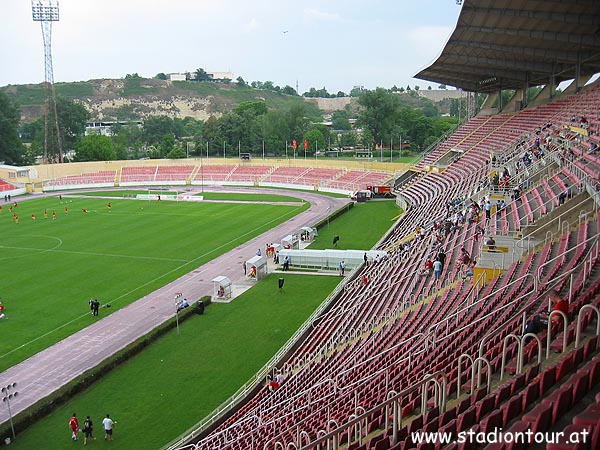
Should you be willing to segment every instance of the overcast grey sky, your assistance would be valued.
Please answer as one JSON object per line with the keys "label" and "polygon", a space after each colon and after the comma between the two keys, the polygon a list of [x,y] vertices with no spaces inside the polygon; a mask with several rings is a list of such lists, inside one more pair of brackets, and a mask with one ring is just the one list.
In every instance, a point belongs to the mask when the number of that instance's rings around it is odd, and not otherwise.
{"label": "overcast grey sky", "polygon": [[[230,71],[248,81],[271,81],[280,86],[299,84],[301,94],[311,87],[348,92],[357,84],[368,88],[415,85],[426,88],[430,83],[411,77],[436,59],[455,26],[460,9],[455,0],[176,0],[59,0],[60,20],[52,25],[52,42],[55,82],[124,77],[128,73],[136,72],[147,78],[160,73],[192,71],[200,67],[208,71]],[[41,83],[44,79],[44,59],[41,26],[32,20],[30,0],[3,0],[0,15],[0,86],[10,84]]]}

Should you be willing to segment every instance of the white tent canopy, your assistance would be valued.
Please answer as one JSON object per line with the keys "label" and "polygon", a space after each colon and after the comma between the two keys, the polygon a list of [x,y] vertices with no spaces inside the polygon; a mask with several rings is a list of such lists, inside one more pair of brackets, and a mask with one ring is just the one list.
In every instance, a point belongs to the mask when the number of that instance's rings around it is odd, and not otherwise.
{"label": "white tent canopy", "polygon": [[387,252],[382,250],[339,250],[335,249],[317,250],[305,249],[301,250],[293,249],[282,249],[280,252],[280,262],[287,256],[290,258],[290,266],[319,268],[329,270],[337,270],[341,261],[344,261],[347,270],[352,270],[364,263],[365,253],[369,261],[373,261],[387,257]]}

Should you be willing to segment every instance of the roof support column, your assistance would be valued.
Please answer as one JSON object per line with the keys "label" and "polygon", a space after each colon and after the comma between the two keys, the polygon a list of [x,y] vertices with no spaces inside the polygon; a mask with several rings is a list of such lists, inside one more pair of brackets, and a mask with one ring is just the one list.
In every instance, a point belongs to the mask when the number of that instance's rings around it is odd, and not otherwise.
{"label": "roof support column", "polygon": [[581,57],[580,52],[577,52],[577,61],[575,69],[575,91],[576,93],[580,91],[581,87],[579,83],[580,83],[581,71]]}
{"label": "roof support column", "polygon": [[548,88],[549,88],[548,99],[552,100],[554,98],[556,89],[556,78],[555,74],[552,74],[549,79]]}

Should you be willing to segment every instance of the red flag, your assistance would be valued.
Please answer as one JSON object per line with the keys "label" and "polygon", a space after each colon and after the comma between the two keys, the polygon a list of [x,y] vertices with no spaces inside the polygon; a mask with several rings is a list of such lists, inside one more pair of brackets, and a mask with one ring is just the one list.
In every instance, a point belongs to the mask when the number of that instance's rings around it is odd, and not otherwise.
{"label": "red flag", "polygon": [[309,145],[307,140],[304,140],[304,148],[305,150],[308,149],[308,145]]}
{"label": "red flag", "polygon": [[297,141],[294,139],[292,142],[292,146],[295,151],[297,147]]}

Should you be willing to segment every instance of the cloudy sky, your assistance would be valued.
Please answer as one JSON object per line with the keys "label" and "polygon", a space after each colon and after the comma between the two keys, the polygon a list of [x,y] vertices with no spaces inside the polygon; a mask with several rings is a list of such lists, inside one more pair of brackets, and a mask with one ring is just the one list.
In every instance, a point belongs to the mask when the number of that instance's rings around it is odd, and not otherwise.
{"label": "cloudy sky", "polygon": [[[460,9],[455,0],[160,0],[59,0],[60,20],[52,25],[53,66],[55,82],[124,77],[128,73],[136,72],[147,78],[160,73],[192,71],[201,67],[208,71],[230,71],[248,81],[271,81],[281,86],[298,84],[300,92],[325,87],[329,92],[350,91],[354,85],[363,85],[367,88],[416,85],[426,88],[430,83],[413,79],[414,74],[435,60],[454,28]],[[3,0],[0,18],[0,86],[10,84],[41,83],[44,79],[43,43],[40,23],[32,20],[30,0]]]}

